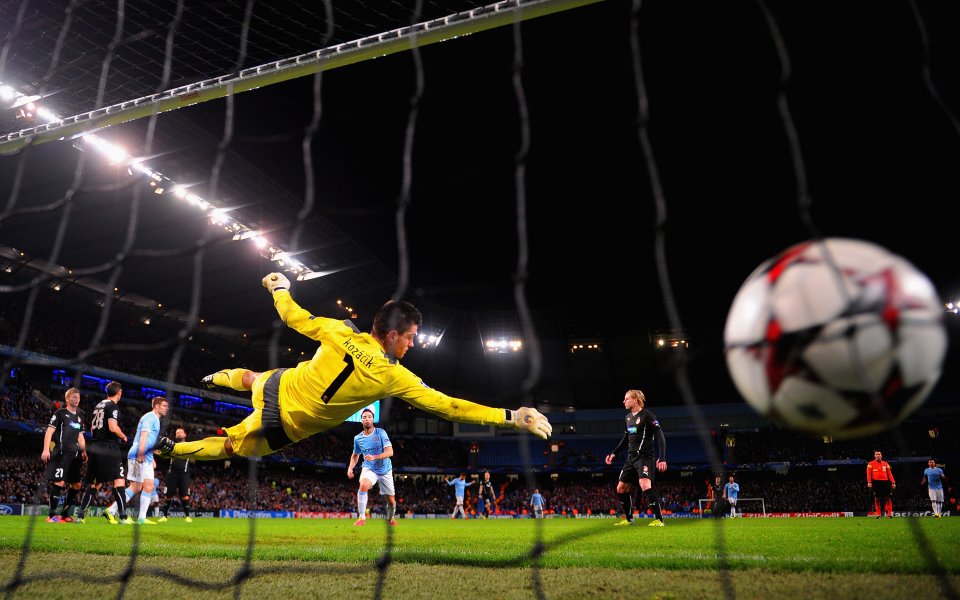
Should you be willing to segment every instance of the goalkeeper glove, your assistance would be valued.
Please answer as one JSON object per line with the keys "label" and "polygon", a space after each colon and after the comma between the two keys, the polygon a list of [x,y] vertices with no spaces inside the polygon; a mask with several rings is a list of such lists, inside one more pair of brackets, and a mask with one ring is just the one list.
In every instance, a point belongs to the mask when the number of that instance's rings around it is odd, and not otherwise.
{"label": "goalkeeper glove", "polygon": [[506,423],[511,424],[518,429],[525,430],[545,440],[552,434],[552,426],[544,415],[535,409],[527,407],[522,407],[516,410],[506,410],[507,417]]}
{"label": "goalkeeper glove", "polygon": [[263,286],[269,290],[272,293],[278,290],[289,290],[290,286],[290,283],[286,276],[281,273],[274,272],[264,277],[262,281]]}

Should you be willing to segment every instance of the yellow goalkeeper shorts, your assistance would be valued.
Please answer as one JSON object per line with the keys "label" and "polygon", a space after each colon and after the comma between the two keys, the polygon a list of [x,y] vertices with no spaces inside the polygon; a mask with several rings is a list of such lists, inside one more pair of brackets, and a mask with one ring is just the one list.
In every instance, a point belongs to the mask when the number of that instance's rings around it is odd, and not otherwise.
{"label": "yellow goalkeeper shorts", "polygon": [[292,443],[284,428],[280,408],[280,379],[285,369],[274,369],[260,374],[255,380],[252,387],[252,403],[254,411],[238,425],[224,429],[230,440],[235,454],[241,456],[265,456],[273,453]]}

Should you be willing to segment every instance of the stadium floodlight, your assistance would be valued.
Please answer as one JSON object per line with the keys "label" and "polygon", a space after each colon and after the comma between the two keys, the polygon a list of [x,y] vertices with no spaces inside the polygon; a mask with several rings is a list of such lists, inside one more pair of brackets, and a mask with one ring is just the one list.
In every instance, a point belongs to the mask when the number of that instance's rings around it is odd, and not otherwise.
{"label": "stadium floodlight", "polygon": [[442,337],[442,333],[438,334],[426,331],[419,331],[417,338],[417,344],[424,349],[432,347],[434,348],[438,347]]}
{"label": "stadium floodlight", "polygon": [[598,352],[602,350],[601,343],[598,339],[579,339],[577,340],[571,340],[569,343],[569,350],[572,355],[579,352]]}
{"label": "stadium floodlight", "polygon": [[[263,248],[269,244],[262,236],[254,236],[251,229],[227,215],[230,209],[215,206],[196,194],[187,191],[186,187],[151,169],[143,163],[143,159],[131,157],[129,153],[120,146],[112,143],[95,134],[89,133],[80,138],[107,158],[110,163],[127,166],[128,172],[132,175],[136,172],[148,177],[155,194],[162,195],[167,188],[171,187],[176,197],[186,200],[204,211],[208,211],[212,224],[225,227],[227,231],[234,233],[234,240],[253,237],[258,248]],[[42,97],[24,95],[12,87],[0,82],[0,98],[4,103],[12,102],[11,108],[29,107],[31,118],[38,116],[49,123],[62,122],[62,118],[48,108],[33,104]],[[272,246],[269,251],[274,255],[270,259],[296,276],[299,281],[322,276],[329,273],[314,274],[313,271],[298,261],[289,258],[286,252]],[[238,232],[251,232],[251,235],[238,237]]]}
{"label": "stadium floodlight", "polygon": [[511,352],[519,352],[523,347],[523,342],[519,339],[498,338],[487,340],[485,344],[487,350],[493,352],[503,354]]}

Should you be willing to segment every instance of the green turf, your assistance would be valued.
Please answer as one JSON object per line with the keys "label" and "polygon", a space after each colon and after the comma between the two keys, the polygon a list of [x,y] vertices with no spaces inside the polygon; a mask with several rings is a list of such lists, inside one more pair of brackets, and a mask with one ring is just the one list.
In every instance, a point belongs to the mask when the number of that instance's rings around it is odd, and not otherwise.
{"label": "green turf", "polygon": [[[76,575],[89,573],[114,578],[128,566],[135,533],[140,535],[129,594],[177,575],[195,581],[226,587],[242,568],[254,524],[253,576],[240,587],[243,596],[253,598],[310,596],[368,598],[375,596],[378,572],[375,566],[389,548],[390,563],[381,590],[384,598],[428,598],[459,592],[449,581],[473,581],[474,591],[486,590],[496,598],[650,597],[655,598],[721,597],[731,588],[736,598],[798,597],[853,598],[868,593],[872,600],[913,596],[928,598],[954,597],[960,587],[960,519],[905,519],[840,518],[808,519],[668,520],[665,528],[649,528],[645,520],[632,527],[613,527],[614,520],[401,520],[389,539],[386,523],[374,519],[361,529],[348,520],[260,520],[196,519],[189,525],[178,518],[154,527],[115,526],[98,517],[84,524],[50,524],[25,517],[1,517],[0,522],[0,583],[8,588],[24,555],[23,584],[14,585],[14,597],[48,597],[68,581],[79,589],[110,585],[114,596],[120,584],[97,583]],[[626,593],[623,582],[639,577],[648,582],[648,596]],[[538,562],[531,555],[540,534],[544,550]],[[22,547],[32,526],[29,554]],[[205,591],[207,597],[233,593]]]}

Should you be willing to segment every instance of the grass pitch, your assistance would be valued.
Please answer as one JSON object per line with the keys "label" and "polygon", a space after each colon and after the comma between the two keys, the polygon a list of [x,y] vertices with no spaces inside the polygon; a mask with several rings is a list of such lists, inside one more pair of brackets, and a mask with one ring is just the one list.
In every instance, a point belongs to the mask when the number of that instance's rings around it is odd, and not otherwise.
{"label": "grass pitch", "polygon": [[872,598],[957,598],[960,588],[960,518],[922,519],[825,518],[708,520],[668,519],[666,528],[651,528],[643,519],[631,527],[614,527],[611,519],[486,520],[404,519],[394,529],[375,519],[360,529],[347,520],[256,520],[196,519],[190,525],[177,518],[157,526],[114,526],[97,517],[84,524],[50,524],[27,517],[0,517],[0,582],[10,598],[72,598],[93,596],[223,598],[429,598],[479,595],[489,599],[576,598]]}

